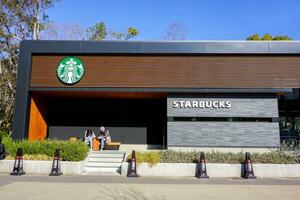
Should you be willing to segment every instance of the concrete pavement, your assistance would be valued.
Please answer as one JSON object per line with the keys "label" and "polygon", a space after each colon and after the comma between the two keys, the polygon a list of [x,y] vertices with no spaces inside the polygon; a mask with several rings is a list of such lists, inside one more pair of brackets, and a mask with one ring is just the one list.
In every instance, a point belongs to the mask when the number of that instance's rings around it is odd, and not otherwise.
{"label": "concrete pavement", "polygon": [[116,199],[121,200],[133,199],[138,200],[182,199],[186,200],[191,199],[219,200],[218,199],[246,200],[250,199],[279,200],[299,199],[300,193],[300,179],[261,179],[255,180],[233,179],[212,179],[202,180],[194,178],[127,178],[119,176],[107,177],[109,176],[66,176],[54,177],[26,175],[18,177],[4,175],[0,175],[0,199],[41,200],[53,199],[57,200],[64,199],[83,200],[105,199],[112,200]]}

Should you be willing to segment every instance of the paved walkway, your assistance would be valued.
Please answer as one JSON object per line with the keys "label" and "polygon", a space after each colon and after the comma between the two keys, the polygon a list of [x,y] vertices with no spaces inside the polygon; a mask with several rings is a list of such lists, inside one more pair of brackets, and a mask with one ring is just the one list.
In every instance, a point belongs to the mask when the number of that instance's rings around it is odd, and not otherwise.
{"label": "paved walkway", "polygon": [[102,176],[65,176],[55,177],[26,175],[18,177],[4,175],[0,175],[0,199],[6,200],[8,199],[21,200],[61,200],[59,199],[88,200],[104,199],[113,200],[128,200],[132,199],[137,200],[162,200],[169,199],[176,200],[182,199],[186,200],[193,199],[218,200],[220,199],[241,200],[239,199],[248,200],[258,199],[269,200],[283,200],[295,199],[299,200],[300,192],[300,179],[261,179],[255,180],[233,179],[207,179],[207,180],[192,178],[147,178],[143,177],[137,178],[128,178],[116,176],[112,177]]}

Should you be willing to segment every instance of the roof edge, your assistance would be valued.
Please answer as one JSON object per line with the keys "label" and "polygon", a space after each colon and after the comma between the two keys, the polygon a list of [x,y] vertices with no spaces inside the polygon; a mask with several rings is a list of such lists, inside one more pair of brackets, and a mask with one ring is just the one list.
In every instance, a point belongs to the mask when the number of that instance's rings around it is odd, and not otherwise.
{"label": "roof edge", "polygon": [[84,41],[58,40],[25,40],[21,42],[21,47],[25,50],[31,53],[66,53],[87,54],[91,53],[100,54],[300,54],[300,41],[110,41],[106,40],[102,41],[90,41],[82,40]]}

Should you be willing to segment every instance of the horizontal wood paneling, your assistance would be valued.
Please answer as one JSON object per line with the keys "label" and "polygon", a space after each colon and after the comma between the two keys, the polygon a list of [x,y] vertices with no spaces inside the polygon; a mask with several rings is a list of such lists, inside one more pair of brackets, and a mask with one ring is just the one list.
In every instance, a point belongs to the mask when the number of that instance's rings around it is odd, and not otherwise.
{"label": "horizontal wood paneling", "polygon": [[[86,70],[83,79],[78,83],[72,87],[146,87],[187,88],[300,88],[300,56],[227,56],[77,56],[84,62]],[[56,68],[59,62],[64,56],[38,55],[33,55],[32,60],[31,87],[69,87],[61,83],[56,76]]]}

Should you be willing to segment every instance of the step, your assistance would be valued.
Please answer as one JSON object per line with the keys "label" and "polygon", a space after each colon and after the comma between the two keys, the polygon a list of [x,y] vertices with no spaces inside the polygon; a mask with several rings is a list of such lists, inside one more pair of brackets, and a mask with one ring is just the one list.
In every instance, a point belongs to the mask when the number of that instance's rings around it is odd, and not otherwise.
{"label": "step", "polygon": [[121,172],[121,167],[100,167],[102,168],[96,167],[87,167],[89,166],[85,167],[85,173],[92,174],[113,174],[117,173],[120,174]]}
{"label": "step", "polygon": [[123,158],[125,154],[96,154],[92,153],[94,154],[88,154],[88,157],[93,158]]}
{"label": "step", "polygon": [[105,176],[120,176],[122,175],[118,172],[84,172],[83,175],[91,175],[96,176],[94,175]]}
{"label": "step", "polygon": [[125,151],[111,150],[106,150],[102,151],[91,151],[88,153],[93,154],[125,154],[126,152]]}
{"label": "step", "polygon": [[101,163],[97,162],[87,162],[86,165],[86,167],[90,167],[101,168],[108,168],[108,167],[112,168],[116,168],[121,167],[122,163],[118,163],[104,162]]}
{"label": "step", "polygon": [[123,161],[123,157],[119,158],[120,157],[107,158],[109,157],[88,157],[86,161],[89,162],[100,162],[98,163],[105,162],[120,163],[124,162]]}
{"label": "step", "polygon": [[107,176],[114,175],[112,176],[118,175],[120,176],[121,175],[120,171],[116,170],[114,171],[86,171],[82,174],[87,175],[103,175]]}
{"label": "step", "polygon": [[85,170],[84,174],[89,175],[120,175],[122,163],[124,160],[126,152],[122,151],[110,150],[107,150],[103,151],[90,151],[86,160]]}

